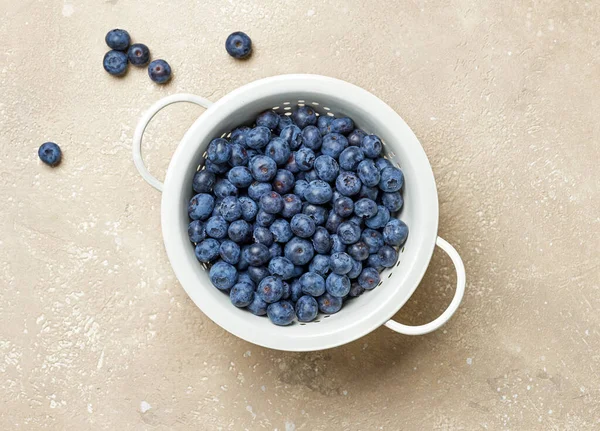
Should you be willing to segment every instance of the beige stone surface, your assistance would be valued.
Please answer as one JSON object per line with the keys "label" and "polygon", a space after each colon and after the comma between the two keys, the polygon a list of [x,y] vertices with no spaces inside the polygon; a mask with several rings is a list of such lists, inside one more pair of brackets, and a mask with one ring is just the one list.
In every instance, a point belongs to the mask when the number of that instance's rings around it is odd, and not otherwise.
{"label": "beige stone surface", "polygon": [[[600,8],[596,2],[459,0],[391,2],[209,1],[0,0],[0,430],[40,429],[361,430],[591,430],[600,428],[600,178],[598,174],[600,123]],[[419,136],[436,174],[440,201],[440,234],[456,246],[467,266],[468,286],[461,309],[444,329],[423,337],[404,337],[383,328],[351,344],[324,352],[296,354],[267,350],[234,338],[207,319],[186,296],[172,272],[162,245],[159,218],[160,195],[139,178],[129,157],[133,129],[143,110],[162,96],[183,91],[218,99],[233,89],[258,78],[292,72],[312,72],[342,78],[370,90],[399,112]],[[121,26],[172,64],[176,78],[166,87],[153,86],[144,70],[131,70],[125,79],[110,78],[101,67],[106,31]],[[421,287],[396,318],[404,322],[423,323],[438,315],[450,301],[455,280],[449,260],[437,251]],[[179,138],[202,110],[193,106],[175,106],[162,113],[150,127],[144,148],[151,171],[162,176]],[[256,54],[247,62],[235,62],[224,53],[224,41],[229,32],[242,29],[252,36]],[[58,141],[64,151],[64,164],[55,170],[38,162],[36,148],[46,140]]]}

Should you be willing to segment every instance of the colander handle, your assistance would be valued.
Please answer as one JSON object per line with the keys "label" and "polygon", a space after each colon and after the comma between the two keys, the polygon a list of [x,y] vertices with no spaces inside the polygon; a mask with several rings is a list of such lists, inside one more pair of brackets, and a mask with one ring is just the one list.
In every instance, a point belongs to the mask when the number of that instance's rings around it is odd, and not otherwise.
{"label": "colander handle", "polygon": [[178,93],[163,98],[154,103],[144,114],[139,121],[135,131],[133,139],[132,152],[133,160],[136,167],[143,179],[156,189],[162,192],[163,188],[163,183],[156,178],[149,172],[144,163],[142,158],[141,151],[142,138],[145,130],[152,118],[161,110],[167,106],[174,103],[183,102],[193,103],[208,109],[212,105],[211,101],[205,98],[191,94],[183,93]]}
{"label": "colander handle", "polygon": [[447,322],[456,311],[462,300],[464,293],[466,281],[466,276],[464,264],[460,256],[453,246],[440,237],[437,236],[436,245],[446,252],[451,259],[455,267],[457,274],[457,287],[453,298],[450,304],[444,312],[433,321],[423,325],[415,326],[405,325],[392,320],[387,321],[384,325],[394,331],[406,335],[423,335],[435,331]]}

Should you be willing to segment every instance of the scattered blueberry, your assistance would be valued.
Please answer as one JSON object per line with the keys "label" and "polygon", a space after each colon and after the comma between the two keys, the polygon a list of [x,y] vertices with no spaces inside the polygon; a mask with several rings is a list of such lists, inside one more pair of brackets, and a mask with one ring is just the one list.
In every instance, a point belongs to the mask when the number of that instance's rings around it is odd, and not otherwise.
{"label": "scattered blueberry", "polygon": [[232,149],[231,145],[226,139],[222,138],[217,138],[212,140],[209,144],[207,152],[207,158],[215,163],[222,164],[228,162],[231,157]]}
{"label": "scattered blueberry", "polygon": [[363,261],[369,258],[370,251],[369,247],[364,241],[359,241],[350,245],[347,249],[348,254],[356,261]]}
{"label": "scattered blueberry", "polygon": [[150,52],[147,46],[141,43],[137,43],[130,46],[127,52],[127,55],[130,63],[135,66],[140,67],[146,66],[148,64],[150,57]]}
{"label": "scattered blueberry", "polygon": [[166,61],[161,59],[158,59],[151,62],[148,67],[148,73],[151,80],[159,84],[164,84],[168,82],[171,78],[172,73],[170,65]]}
{"label": "scattered blueberry", "polygon": [[46,164],[53,167],[58,165],[61,161],[62,157],[62,152],[59,146],[52,142],[46,142],[39,147],[38,151],[38,155],[41,161]]}
{"label": "scattered blueberry", "polygon": [[237,59],[242,59],[246,58],[251,54],[252,50],[252,43],[250,37],[246,33],[239,31],[232,33],[227,37],[225,45],[226,50],[229,55]]}
{"label": "scattered blueberry", "polygon": [[103,60],[103,66],[106,71],[110,74],[114,76],[123,76],[127,72],[128,64],[128,59],[127,55],[123,52],[115,50],[111,50],[106,53]]}
{"label": "scattered blueberry", "polygon": [[125,30],[119,29],[114,29],[109,31],[105,37],[105,42],[111,49],[121,51],[126,51],[130,44],[131,40],[129,33]]}

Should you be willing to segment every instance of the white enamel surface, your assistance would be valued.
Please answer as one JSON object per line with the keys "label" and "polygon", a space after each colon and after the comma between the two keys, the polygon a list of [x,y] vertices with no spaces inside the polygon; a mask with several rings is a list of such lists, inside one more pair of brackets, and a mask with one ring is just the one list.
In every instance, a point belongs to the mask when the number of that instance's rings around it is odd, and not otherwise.
{"label": "white enamel surface", "polygon": [[[372,331],[386,322],[401,308],[417,287],[427,268],[436,242],[438,222],[438,202],[435,182],[429,162],[416,136],[396,112],[374,95],[356,86],[336,79],[314,75],[283,75],[256,81],[233,91],[212,105],[193,125],[185,135],[175,152],[168,169],[164,184],[161,211],[163,237],[168,256],[178,279],[194,303],[212,320],[233,334],[250,342],[270,348],[295,351],[306,351],[330,348],[352,341]],[[192,195],[191,181],[210,140],[244,123],[251,123],[258,113],[277,106],[280,112],[285,112],[284,108],[293,106],[300,100],[312,106],[322,114],[328,112],[351,117],[358,127],[380,136],[386,145],[384,149],[402,168],[405,175],[404,197],[405,203],[400,218],[408,224],[410,233],[396,268],[382,272],[382,285],[356,299],[347,302],[341,312],[327,317],[320,315],[317,322],[280,327],[274,325],[267,319],[233,308],[229,298],[211,285],[208,274],[195,258],[194,249],[187,236],[187,204]]]}

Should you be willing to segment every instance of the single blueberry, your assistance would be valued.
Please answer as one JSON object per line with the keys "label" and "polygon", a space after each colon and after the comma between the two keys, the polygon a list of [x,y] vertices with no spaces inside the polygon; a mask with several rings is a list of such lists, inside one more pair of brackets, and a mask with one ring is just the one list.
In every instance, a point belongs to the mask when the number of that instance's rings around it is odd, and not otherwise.
{"label": "single blueberry", "polygon": [[364,268],[362,272],[358,278],[358,282],[361,287],[367,290],[371,290],[375,288],[380,281],[380,277],[378,271],[374,268],[368,267]]}
{"label": "single blueberry", "polygon": [[359,178],[356,174],[352,172],[342,171],[336,180],[336,187],[339,192],[340,193],[345,196],[352,196],[358,194],[360,191],[362,184]]}
{"label": "single blueberry", "polygon": [[302,208],[302,213],[312,218],[317,226],[323,225],[326,221],[329,213],[327,209],[322,206],[316,205],[311,203],[305,202]]}
{"label": "single blueberry", "polygon": [[313,258],[314,254],[314,250],[311,243],[307,240],[296,237],[294,237],[285,245],[284,250],[284,256],[288,258],[294,265],[304,265],[308,263]]}
{"label": "single blueberry", "polygon": [[251,225],[247,221],[243,220],[236,220],[229,225],[228,231],[228,235],[231,240],[239,244],[248,243],[251,239],[252,232]]}
{"label": "single blueberry", "polygon": [[259,226],[268,227],[278,218],[275,214],[268,213],[263,210],[264,209],[259,209],[259,210],[256,217],[255,223],[259,225]]}
{"label": "single blueberry", "polygon": [[293,234],[290,225],[286,220],[282,219],[277,219],[270,225],[270,230],[273,235],[275,242],[280,243],[287,243],[293,236]]}
{"label": "single blueberry", "polygon": [[345,275],[341,275],[332,273],[327,276],[326,283],[326,289],[328,294],[334,297],[343,297],[347,295],[350,289],[350,279]]}
{"label": "single blueberry", "polygon": [[393,218],[388,222],[383,231],[383,235],[385,243],[391,246],[399,246],[403,245],[407,238],[409,230],[407,225],[403,221]]}
{"label": "single blueberry", "polygon": [[240,188],[246,188],[250,186],[254,180],[254,179],[249,169],[245,166],[234,166],[228,173],[227,177],[230,183],[232,183],[235,187]]}
{"label": "single blueberry", "polygon": [[329,257],[321,254],[316,254],[312,260],[309,266],[309,271],[313,272],[322,276],[322,277],[326,277],[330,270]]}
{"label": "single blueberry", "polygon": [[330,185],[326,182],[322,180],[315,180],[310,182],[308,187],[305,192],[304,197],[307,201],[313,204],[317,204],[317,205],[326,203],[330,201],[332,197],[333,192]]}
{"label": "single blueberry", "polygon": [[349,292],[349,296],[352,297],[357,297],[363,294],[365,290],[357,281],[351,283],[351,288]]}
{"label": "single blueberry", "polygon": [[234,286],[234,285],[237,280],[237,270],[231,265],[223,261],[218,261],[211,267],[209,273],[209,277],[213,285],[220,290],[225,290],[229,289]]}
{"label": "single blueberry", "polygon": [[396,263],[398,258],[398,254],[396,250],[392,247],[388,245],[385,245],[379,250],[378,255],[382,266],[389,268],[393,267]]}
{"label": "single blueberry", "polygon": [[230,143],[226,139],[222,138],[214,138],[209,144],[207,152],[207,158],[213,162],[221,164],[228,162],[231,157],[232,149]]}
{"label": "single blueberry", "polygon": [[257,126],[262,126],[266,127],[270,129],[275,129],[279,123],[279,116],[272,110],[268,110],[258,115],[255,122]]}
{"label": "single blueberry", "polygon": [[325,295],[320,296],[317,300],[319,307],[319,311],[325,314],[332,314],[337,313],[341,309],[343,304],[343,300],[341,297],[337,297],[333,296],[328,293],[323,294]]}
{"label": "single blueberry", "polygon": [[375,269],[378,273],[384,270],[385,268],[382,263],[381,257],[377,254],[371,254],[367,260],[367,266]]}
{"label": "single blueberry", "polygon": [[271,131],[267,127],[259,126],[254,128],[247,132],[245,140],[247,147],[254,149],[260,149],[265,147],[269,142],[271,138]]}
{"label": "single blueberry", "polygon": [[247,196],[243,196],[238,199],[241,209],[242,217],[245,221],[250,222],[254,220],[258,211],[258,206],[256,202]]}
{"label": "single blueberry", "polygon": [[193,220],[188,226],[188,236],[191,242],[198,243],[206,238],[205,226],[204,223],[199,220]]}
{"label": "single blueberry", "polygon": [[309,238],[315,233],[316,225],[312,218],[304,214],[295,214],[291,220],[290,225],[292,232],[297,236],[303,238]]}
{"label": "single blueberry", "polygon": [[234,242],[230,240],[226,240],[221,243],[219,250],[219,253],[222,260],[232,265],[236,265],[240,259],[241,251],[239,245]]}
{"label": "single blueberry", "polygon": [[145,44],[137,43],[130,46],[127,52],[127,55],[130,63],[135,66],[140,67],[146,66],[148,64],[150,57],[150,52],[148,48]]}
{"label": "single blueberry", "polygon": [[339,164],[341,169],[351,171],[355,171],[360,163],[364,160],[364,153],[360,147],[356,147],[350,146],[342,151],[339,157]]}
{"label": "single blueberry", "polygon": [[263,280],[270,275],[270,274],[267,268],[263,266],[259,267],[249,266],[248,269],[248,273],[251,278],[255,283],[259,283]]}
{"label": "single blueberry", "polygon": [[370,218],[376,215],[378,211],[377,204],[373,200],[366,198],[362,198],[357,201],[354,206],[354,212],[358,217],[365,218]]}
{"label": "single blueberry", "polygon": [[355,279],[359,276],[362,271],[362,264],[361,262],[354,259],[352,259],[352,267],[350,271],[346,274],[350,280]]}
{"label": "single blueberry", "polygon": [[46,142],[39,147],[38,151],[38,155],[41,161],[46,164],[53,167],[58,165],[62,158],[62,152],[59,146],[52,142]]}
{"label": "single blueberry", "polygon": [[340,134],[347,135],[354,130],[354,122],[348,117],[340,117],[342,118],[337,118],[332,121],[330,127],[331,132]]}
{"label": "single blueberry", "polygon": [[130,44],[131,40],[129,33],[125,30],[119,29],[113,29],[106,34],[105,39],[106,44],[113,50],[126,51]]}
{"label": "single blueberry", "polygon": [[256,225],[253,232],[253,240],[258,243],[264,244],[265,246],[269,247],[273,244],[274,240],[272,234],[268,228],[262,226]]}
{"label": "single blueberry", "polygon": [[315,125],[317,122],[317,117],[314,109],[308,106],[298,106],[293,110],[292,114],[292,118],[296,125],[302,129],[310,125]]}
{"label": "single blueberry", "polygon": [[207,170],[201,170],[196,172],[193,179],[193,190],[197,193],[211,193],[215,184],[216,180],[215,174]]}
{"label": "single blueberry", "polygon": [[363,184],[369,187],[373,187],[378,185],[380,181],[380,172],[376,165],[372,159],[367,159],[360,162],[357,167],[357,173]]}
{"label": "single blueberry", "polygon": [[337,161],[333,157],[326,155],[319,155],[315,160],[314,165],[314,169],[321,180],[328,182],[332,182],[336,179],[339,174],[339,166]]}
{"label": "single blueberry", "polygon": [[390,219],[390,213],[388,209],[380,205],[376,214],[376,215],[370,218],[366,219],[365,223],[369,228],[374,229],[379,229],[383,228],[387,224]]}
{"label": "single blueberry", "polygon": [[298,167],[301,171],[307,171],[311,170],[314,164],[315,159],[315,155],[313,151],[309,148],[305,147],[301,147],[295,154],[295,160]]}
{"label": "single blueberry", "polygon": [[383,191],[387,193],[395,192],[399,191],[402,187],[404,182],[404,177],[402,172],[399,168],[393,167],[391,168],[386,168],[381,171],[381,178],[379,184],[379,188]]}
{"label": "single blueberry", "polygon": [[266,303],[273,303],[279,301],[283,295],[283,286],[281,278],[276,276],[266,276],[259,284],[256,292]]}
{"label": "single blueberry", "polygon": [[291,155],[291,151],[289,146],[287,142],[283,139],[279,137],[273,137],[265,149],[265,155],[273,159],[277,165],[281,166],[286,164],[288,160]]}
{"label": "single blueberry", "polygon": [[336,252],[330,255],[330,267],[333,273],[340,275],[344,275],[348,273],[352,268],[352,258],[347,253],[343,252]]}
{"label": "single blueberry", "polygon": [[257,243],[252,244],[244,250],[244,256],[250,265],[257,267],[266,264],[270,258],[270,254],[267,246],[263,244]]}
{"label": "single blueberry", "polygon": [[389,160],[382,157],[380,157],[375,160],[375,163],[378,169],[381,171],[384,169],[389,167],[390,168],[394,167],[392,163]]}
{"label": "single blueberry", "polygon": [[317,126],[322,136],[323,136],[331,132],[331,130],[330,126],[334,119],[334,117],[326,115],[321,115],[320,117],[319,115],[317,122]]}
{"label": "single blueberry", "polygon": [[211,195],[205,193],[201,193],[194,196],[190,201],[188,207],[188,212],[190,219],[195,220],[204,220],[208,219],[212,212],[214,208],[215,200]]}
{"label": "single blueberry", "polygon": [[207,263],[215,259],[219,255],[219,251],[220,245],[218,241],[212,238],[208,238],[201,242],[196,245],[195,250],[195,254],[197,259],[201,262]]}
{"label": "single blueberry", "polygon": [[248,151],[241,145],[237,143],[231,143],[231,157],[229,161],[229,164],[234,167],[239,166],[247,166],[249,158]]}
{"label": "single blueberry", "polygon": [[241,145],[245,147],[246,145],[246,137],[251,128],[247,126],[242,126],[233,130],[229,138],[232,144],[237,144]]}
{"label": "single blueberry", "polygon": [[251,184],[248,189],[248,194],[251,199],[258,202],[262,196],[264,194],[272,191],[272,186],[270,183],[262,182],[257,181]]}
{"label": "single blueberry", "polygon": [[363,150],[366,157],[371,158],[376,158],[380,156],[383,147],[381,141],[378,136],[374,135],[368,135],[363,138],[360,146]]}
{"label": "single blueberry", "polygon": [[336,212],[332,211],[329,212],[328,218],[325,225],[326,229],[333,234],[334,233],[336,233],[339,226],[345,219],[337,214]]}
{"label": "single blueberry", "polygon": [[260,197],[259,208],[266,212],[270,214],[276,214],[280,212],[283,208],[283,199],[280,194],[274,191],[263,194],[261,198]]}
{"label": "single blueberry", "polygon": [[273,180],[272,184],[273,190],[282,195],[290,192],[294,187],[294,183],[295,179],[292,173],[285,169],[279,169],[276,174]]}
{"label": "single blueberry", "polygon": [[228,196],[236,196],[237,198],[238,193],[238,189],[227,179],[217,179],[217,180],[213,189],[214,194],[219,198],[224,198]]}
{"label": "single blueberry", "polygon": [[296,316],[300,322],[309,322],[315,319],[318,313],[318,305],[317,300],[313,297],[308,295],[304,295],[297,300],[295,307]]}
{"label": "single blueberry", "polygon": [[250,37],[246,33],[239,31],[232,33],[227,37],[225,45],[226,50],[229,55],[237,59],[242,59],[246,58],[251,55],[252,49],[252,43]]}
{"label": "single blueberry", "polygon": [[207,236],[217,239],[224,239],[227,235],[229,225],[225,219],[221,216],[211,216],[206,223],[205,228]]}
{"label": "single blueberry", "polygon": [[128,64],[128,58],[126,54],[120,51],[113,50],[106,53],[103,59],[103,66],[106,71],[110,74],[114,76],[123,76],[127,72]]}
{"label": "single blueberry", "polygon": [[282,216],[286,218],[291,218],[302,211],[302,201],[297,195],[293,194],[287,194],[283,196],[283,208],[281,212]]}
{"label": "single blueberry", "polygon": [[310,125],[302,129],[302,134],[303,144],[314,151],[318,150],[322,144],[322,138],[321,134],[316,126]]}
{"label": "single blueberry", "polygon": [[366,134],[363,130],[359,129],[355,129],[349,134],[347,138],[350,146],[360,146],[361,143]]}
{"label": "single blueberry", "polygon": [[267,156],[259,155],[252,158],[249,163],[249,167],[254,178],[258,181],[263,182],[267,182],[272,180],[275,175],[277,171],[277,166],[274,160]]}
{"label": "single blueberry", "polygon": [[302,141],[302,135],[301,130],[298,126],[294,125],[288,125],[281,130],[280,137],[287,142],[291,150],[296,150],[301,147]]}
{"label": "single blueberry", "polygon": [[242,308],[246,307],[252,303],[254,299],[254,289],[253,285],[247,282],[238,282],[231,288],[230,293],[230,300],[233,305],[237,307]]}
{"label": "single blueberry", "polygon": [[358,197],[361,198],[368,198],[376,202],[379,194],[379,188],[377,187],[369,187],[363,184],[359,192]]}
{"label": "single blueberry", "polygon": [[348,254],[356,261],[363,261],[369,258],[370,251],[369,247],[364,241],[359,241],[350,245],[347,250]]}
{"label": "single blueberry", "polygon": [[258,295],[254,294],[253,300],[246,308],[253,314],[259,316],[263,316],[267,314],[267,311],[268,303],[267,303],[261,299]]}
{"label": "single blueberry", "polygon": [[168,82],[171,78],[172,72],[170,65],[166,61],[161,59],[158,59],[151,62],[148,67],[148,73],[151,80],[159,84],[164,84]]}
{"label": "single blueberry", "polygon": [[337,214],[341,217],[348,217],[352,215],[354,211],[354,203],[352,199],[346,196],[342,196],[334,201],[334,209]]}
{"label": "single blueberry", "polygon": [[325,284],[325,279],[320,274],[313,272],[307,272],[302,275],[299,279],[303,294],[310,295],[316,297],[320,296],[324,293],[326,289]]}
{"label": "single blueberry", "polygon": [[292,262],[288,259],[284,257],[275,257],[270,260],[268,267],[270,274],[274,276],[279,276],[283,280],[287,280],[293,277],[294,270],[294,266]]}
{"label": "single blueberry", "polygon": [[313,247],[317,253],[326,254],[331,250],[332,242],[330,235],[326,228],[320,226],[316,228],[316,229],[314,234],[312,238]]}
{"label": "single blueberry", "polygon": [[402,195],[398,192],[393,192],[391,193],[383,193],[381,201],[384,206],[391,212],[395,212],[400,210],[403,206],[404,201]]}
{"label": "single blueberry", "polygon": [[306,180],[297,180],[295,185],[294,188],[294,194],[298,196],[303,198],[304,194],[307,189],[309,184]]}
{"label": "single blueberry", "polygon": [[219,210],[221,215],[226,221],[231,222],[236,220],[240,218],[242,214],[241,206],[237,198],[233,196],[226,196],[223,200],[219,205]]}
{"label": "single blueberry", "polygon": [[367,245],[370,254],[377,253],[384,243],[383,235],[379,232],[373,229],[365,229],[361,236],[361,241]]}
{"label": "single blueberry", "polygon": [[361,230],[359,226],[352,222],[346,221],[347,222],[342,222],[339,226],[337,230],[337,234],[341,242],[347,245],[355,243],[360,239],[361,234]]}
{"label": "single blueberry", "polygon": [[331,133],[324,136],[322,144],[321,149],[322,154],[328,155],[336,159],[337,159],[344,150],[348,147],[348,143],[347,139],[343,135],[336,133]]}
{"label": "single blueberry", "polygon": [[285,326],[290,324],[294,321],[295,313],[294,307],[292,303],[286,300],[282,300],[280,301],[269,305],[267,309],[267,314],[271,322],[279,326]]}

